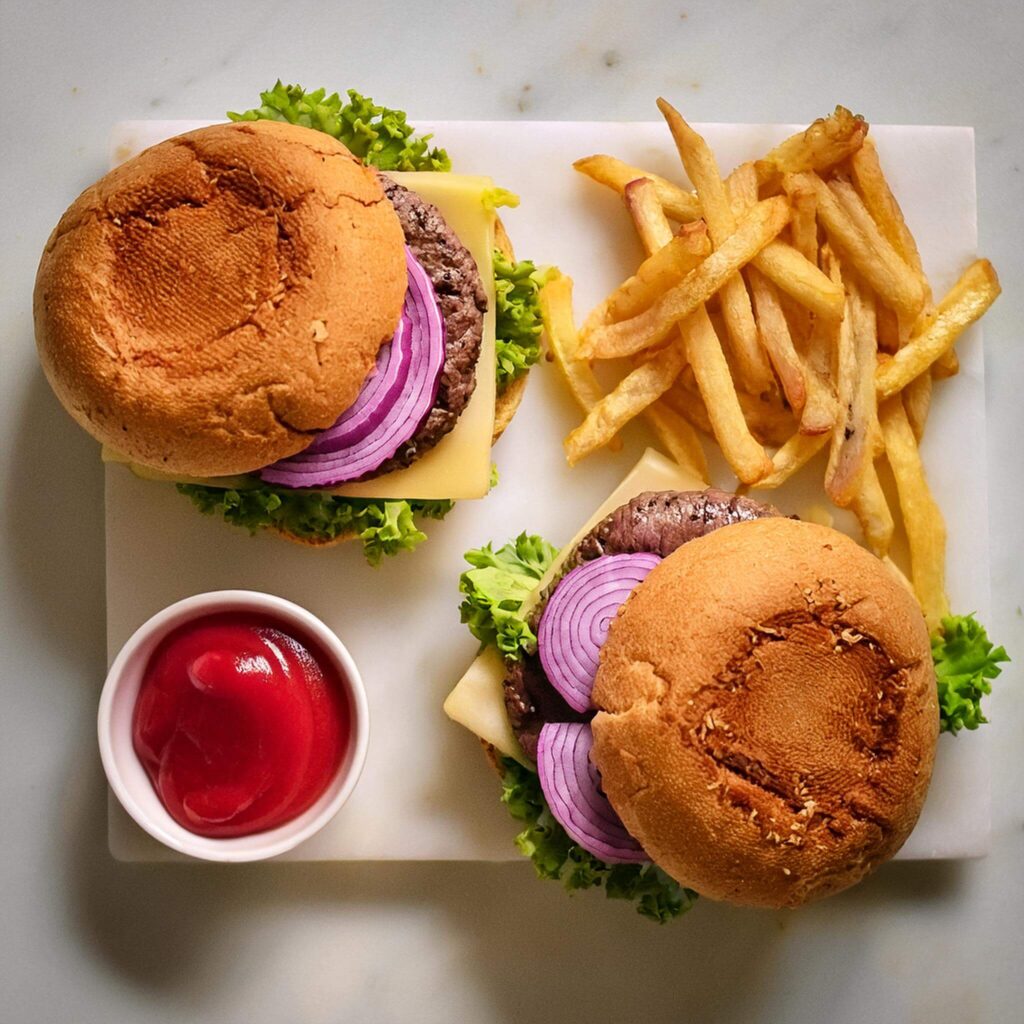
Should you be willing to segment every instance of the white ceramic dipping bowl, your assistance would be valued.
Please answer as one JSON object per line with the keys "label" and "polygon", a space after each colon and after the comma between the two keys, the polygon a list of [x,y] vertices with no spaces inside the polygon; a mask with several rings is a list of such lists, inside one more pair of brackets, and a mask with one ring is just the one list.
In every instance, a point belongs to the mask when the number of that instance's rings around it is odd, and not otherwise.
{"label": "white ceramic dipping bowl", "polygon": [[[145,622],[124,645],[111,666],[101,696],[98,717],[98,736],[102,762],[111,788],[126,811],[150,835],[172,849],[193,857],[220,862],[243,862],[270,858],[288,851],[318,832],[334,817],[354,789],[364,765],[369,735],[368,709],[363,683],[356,665],[345,646],[327,626],[308,611],[280,597],[254,591],[228,590],[196,595],[172,604]],[[170,632],[192,620],[224,612],[260,613],[310,639],[333,665],[342,684],[350,708],[350,733],[343,761],[327,789],[306,811],[277,828],[239,838],[210,838],[197,835],[178,824],[165,809],[133,747],[132,730],[133,713],[145,669],[154,649]]]}

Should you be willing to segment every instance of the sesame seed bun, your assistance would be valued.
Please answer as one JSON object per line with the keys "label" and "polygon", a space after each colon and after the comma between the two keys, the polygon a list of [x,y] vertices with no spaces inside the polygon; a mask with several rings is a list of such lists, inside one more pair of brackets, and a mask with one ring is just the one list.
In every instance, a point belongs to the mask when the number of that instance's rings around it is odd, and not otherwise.
{"label": "sesame seed bun", "polygon": [[37,344],[44,371],[61,402],[85,429],[135,462],[176,474],[204,477],[245,473],[300,451],[354,401],[384,341],[390,338],[400,315],[406,284],[403,229],[375,174],[331,137],[302,127],[261,121],[210,126],[158,144],[106,175],[74,201],[50,237],[39,265],[34,301]]}
{"label": "sesame seed bun", "polygon": [[769,518],[731,525],[682,546],[653,570],[620,611],[604,647],[594,689],[593,754],[605,791],[626,826],[659,865],[678,881],[711,898],[764,907],[795,906],[850,887],[900,848],[918,819],[930,780],[939,722],[935,681],[927,630],[918,604],[875,557],[835,530],[789,519]]}

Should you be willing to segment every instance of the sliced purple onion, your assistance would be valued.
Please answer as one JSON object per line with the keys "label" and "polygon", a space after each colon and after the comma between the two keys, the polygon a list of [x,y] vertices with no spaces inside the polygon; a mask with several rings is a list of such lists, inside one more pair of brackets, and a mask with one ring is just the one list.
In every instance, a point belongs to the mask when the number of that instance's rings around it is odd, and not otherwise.
{"label": "sliced purple onion", "polygon": [[537,765],[542,790],[553,815],[573,841],[593,855],[609,863],[629,863],[644,862],[650,859],[640,845],[628,832],[601,788],[599,772],[590,759],[593,738],[590,723],[559,723],[544,723],[539,734],[537,748]]}
{"label": "sliced purple onion", "polygon": [[378,356],[376,368],[354,403],[331,428],[320,433],[306,450],[263,469],[259,475],[265,482],[291,487],[321,487],[358,479],[384,464],[416,433],[435,403],[445,359],[446,329],[444,318],[429,275],[406,246],[408,282],[400,323],[395,335]]}
{"label": "sliced purple onion", "polygon": [[538,630],[538,653],[547,678],[572,708],[580,713],[591,708],[591,695],[599,664],[599,653],[607,638],[611,621],[634,589],[662,559],[651,552],[603,556],[586,562],[569,572],[559,583],[550,598],[541,617]]}

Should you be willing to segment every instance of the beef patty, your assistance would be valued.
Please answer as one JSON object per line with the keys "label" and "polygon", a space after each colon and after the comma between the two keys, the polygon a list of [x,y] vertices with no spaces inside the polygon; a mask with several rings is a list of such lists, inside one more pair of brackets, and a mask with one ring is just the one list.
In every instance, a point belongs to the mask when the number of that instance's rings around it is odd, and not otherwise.
{"label": "beef patty", "polygon": [[[702,491],[671,491],[642,493],[604,518],[583,538],[565,561],[557,578],[549,585],[531,616],[530,623],[535,633],[548,600],[563,576],[585,562],[606,555],[650,552],[665,558],[684,543],[736,522],[782,515],[775,507],[712,488]],[[534,652],[518,660],[507,659],[504,687],[505,704],[512,727],[526,754],[535,759],[537,738],[544,723],[550,721],[582,722],[594,716],[592,711],[581,713],[571,708],[547,679],[538,654]]]}
{"label": "beef patty", "polygon": [[360,479],[369,479],[408,466],[433,447],[452,430],[474,391],[476,383],[476,366],[481,349],[484,315],[487,309],[487,298],[475,260],[435,206],[382,174],[384,193],[395,208],[408,245],[431,279],[446,325],[445,360],[434,405],[416,432],[394,455],[377,469]]}

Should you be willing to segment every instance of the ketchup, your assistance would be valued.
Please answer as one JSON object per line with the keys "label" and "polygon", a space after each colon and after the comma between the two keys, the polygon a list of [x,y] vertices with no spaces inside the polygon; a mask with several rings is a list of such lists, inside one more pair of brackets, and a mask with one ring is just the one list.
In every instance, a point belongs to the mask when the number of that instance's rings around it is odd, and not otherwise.
{"label": "ketchup", "polygon": [[339,677],[319,649],[277,621],[250,613],[223,613],[197,619],[176,629],[160,643],[146,666],[133,717],[133,746],[166,809],[179,824],[198,835],[220,838],[241,836],[275,828],[301,814],[324,792],[338,768],[349,739],[350,712]]}

